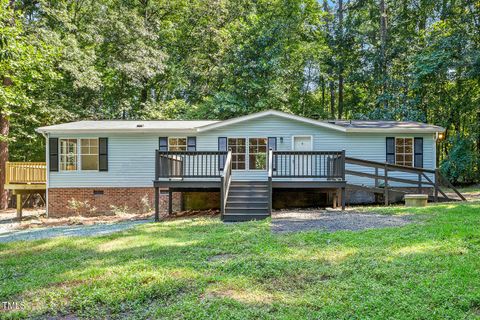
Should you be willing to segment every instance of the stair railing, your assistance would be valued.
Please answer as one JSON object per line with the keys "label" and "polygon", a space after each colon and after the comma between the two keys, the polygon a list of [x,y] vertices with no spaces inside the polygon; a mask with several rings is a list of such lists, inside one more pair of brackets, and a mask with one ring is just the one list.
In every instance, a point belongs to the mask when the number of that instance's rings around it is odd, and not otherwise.
{"label": "stair railing", "polygon": [[[412,167],[361,159],[349,157],[345,158],[347,164],[376,169],[374,173],[349,169],[345,170],[345,174],[368,178],[375,179],[375,187],[378,187],[378,182],[383,180],[385,206],[389,204],[389,190],[396,191],[390,185],[390,181],[397,182],[404,184],[408,187],[410,186],[418,188],[418,192],[421,193],[423,185],[434,187],[434,201],[438,203],[438,194],[440,193],[445,199],[454,200],[447,196],[445,192],[440,188],[442,183],[443,182],[455,192],[462,201],[467,201],[464,197],[446,178],[442,176],[438,169],[433,170],[424,168]],[[405,177],[392,176],[389,172],[401,172],[415,175],[417,178],[414,179]],[[432,180],[429,174],[434,177]],[[383,174],[378,171],[383,170]]]}
{"label": "stair railing", "polygon": [[272,210],[272,195],[273,193],[272,186],[273,168],[274,170],[273,161],[273,151],[270,147],[268,157],[268,188],[269,190],[268,211],[271,216]]}
{"label": "stair railing", "polygon": [[227,156],[225,161],[223,170],[221,174],[221,205],[220,203],[221,214],[222,220],[225,213],[225,209],[228,197],[228,194],[231,182],[232,166],[232,153],[231,148],[228,152]]}

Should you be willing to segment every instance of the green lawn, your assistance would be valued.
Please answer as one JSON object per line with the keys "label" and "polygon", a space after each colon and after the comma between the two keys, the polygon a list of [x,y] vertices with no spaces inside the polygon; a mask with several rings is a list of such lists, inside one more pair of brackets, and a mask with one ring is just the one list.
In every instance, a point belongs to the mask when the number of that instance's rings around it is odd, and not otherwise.
{"label": "green lawn", "polygon": [[225,225],[216,219],[195,219],[144,225],[123,233],[93,238],[58,239],[20,243],[0,244],[0,301],[19,301],[26,309],[12,313],[0,313],[0,317],[20,318],[24,316],[106,318],[154,318],[197,319],[208,318],[243,319],[247,318],[290,319],[316,318],[441,319],[480,318],[480,202],[465,204],[446,204],[417,209],[393,208],[374,208],[385,214],[414,214],[416,223],[401,227],[358,232],[271,234],[269,221]]}

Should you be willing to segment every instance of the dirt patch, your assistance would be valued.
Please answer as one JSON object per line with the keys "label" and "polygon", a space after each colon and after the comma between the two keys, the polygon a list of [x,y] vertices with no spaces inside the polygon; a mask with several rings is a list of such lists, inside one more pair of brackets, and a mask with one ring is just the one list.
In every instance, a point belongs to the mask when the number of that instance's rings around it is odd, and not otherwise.
{"label": "dirt patch", "polygon": [[238,301],[238,302],[250,304],[271,304],[273,300],[273,296],[267,292],[261,292],[249,291],[241,289],[212,289],[208,291],[201,297],[202,299],[209,298],[207,299],[218,298],[226,298]]}
{"label": "dirt patch", "polygon": [[33,228],[53,227],[60,226],[90,225],[112,223],[141,220],[150,219],[154,213],[134,214],[125,213],[116,215],[111,214],[107,215],[83,216],[75,215],[67,217],[56,218],[48,217],[46,215],[45,209],[27,209],[23,211],[22,219],[18,220],[16,217],[16,213],[15,209],[0,210],[0,234],[2,230],[23,230]]}
{"label": "dirt patch", "polygon": [[162,216],[162,219],[166,220],[170,220],[178,218],[182,218],[189,217],[187,218],[199,217],[203,217],[207,216],[208,217],[212,217],[220,215],[220,211],[215,209],[210,209],[208,210],[190,210],[174,212],[172,215],[166,215]]}
{"label": "dirt patch", "polygon": [[321,230],[327,232],[332,232],[342,230],[347,230],[354,231],[375,228],[381,228],[402,226],[413,222],[412,216],[390,216],[377,214],[352,211],[320,210],[282,210],[272,212],[272,229],[273,233],[294,232],[316,230]]}
{"label": "dirt patch", "polygon": [[225,262],[233,259],[238,255],[232,254],[220,254],[218,255],[212,256],[208,258],[208,261],[211,262]]}

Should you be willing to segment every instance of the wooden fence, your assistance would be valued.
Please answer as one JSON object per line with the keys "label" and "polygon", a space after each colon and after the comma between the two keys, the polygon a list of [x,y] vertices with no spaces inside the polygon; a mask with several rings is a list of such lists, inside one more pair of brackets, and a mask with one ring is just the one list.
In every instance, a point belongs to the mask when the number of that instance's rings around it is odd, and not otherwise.
{"label": "wooden fence", "polygon": [[46,184],[46,179],[47,167],[45,162],[6,162],[6,179],[5,184]]}

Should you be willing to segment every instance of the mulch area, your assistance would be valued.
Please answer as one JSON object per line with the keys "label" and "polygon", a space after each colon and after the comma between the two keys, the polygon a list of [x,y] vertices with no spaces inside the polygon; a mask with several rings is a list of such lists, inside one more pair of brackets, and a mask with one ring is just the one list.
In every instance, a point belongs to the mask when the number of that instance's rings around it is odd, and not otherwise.
{"label": "mulch area", "polygon": [[413,222],[413,217],[408,215],[397,216],[393,216],[371,213],[359,212],[352,209],[346,211],[336,210],[308,209],[298,209],[296,210],[277,210],[272,213],[272,222],[271,229],[275,233],[309,231],[318,230],[328,232],[332,232],[344,230],[351,231],[356,231],[368,229],[394,227],[403,226]]}
{"label": "mulch area", "polygon": [[[67,226],[74,226],[118,223],[130,221],[134,221],[151,219],[155,216],[152,212],[146,213],[134,213],[110,214],[86,216],[75,215],[67,217],[54,218],[46,216],[45,209],[40,208],[36,209],[24,209],[21,222],[16,219],[16,210],[12,209],[0,210],[0,233],[10,230],[21,230],[33,228]],[[190,210],[188,211],[176,212],[172,215],[168,215],[164,212],[161,216],[161,220],[173,220],[183,218],[188,218],[203,217],[207,216],[212,217],[219,216],[219,210]]]}

